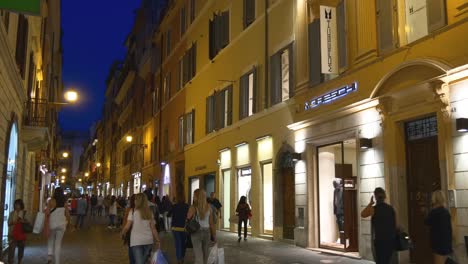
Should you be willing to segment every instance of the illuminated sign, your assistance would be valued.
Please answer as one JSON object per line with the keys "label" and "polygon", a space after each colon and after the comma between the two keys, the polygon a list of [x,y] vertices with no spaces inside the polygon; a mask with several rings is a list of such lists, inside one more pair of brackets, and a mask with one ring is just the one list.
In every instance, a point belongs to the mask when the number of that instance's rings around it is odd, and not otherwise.
{"label": "illuminated sign", "polygon": [[321,65],[322,73],[327,74],[338,74],[339,67],[338,66],[338,49],[337,26],[337,19],[336,8],[327,6],[320,6],[320,24],[321,58]]}
{"label": "illuminated sign", "polygon": [[353,92],[357,91],[357,82],[353,82],[352,84],[339,88],[321,96],[315,98],[310,101],[305,103],[304,109],[307,110],[317,107],[323,104],[326,104],[332,102]]}

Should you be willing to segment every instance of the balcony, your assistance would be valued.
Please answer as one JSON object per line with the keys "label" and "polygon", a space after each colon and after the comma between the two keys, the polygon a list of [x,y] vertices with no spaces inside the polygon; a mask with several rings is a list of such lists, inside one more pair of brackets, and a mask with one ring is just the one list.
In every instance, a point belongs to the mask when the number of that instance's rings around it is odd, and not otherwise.
{"label": "balcony", "polygon": [[42,149],[46,148],[49,143],[50,138],[49,129],[49,110],[47,100],[41,99],[31,99],[26,102],[25,103],[23,115],[23,127],[21,136],[23,141],[27,144],[29,151],[38,151]]}
{"label": "balcony", "polygon": [[131,60],[126,62],[119,77],[118,82],[118,91],[115,99],[116,103],[120,105],[127,94],[128,89],[130,88],[134,80],[136,75],[135,68],[132,61]]}

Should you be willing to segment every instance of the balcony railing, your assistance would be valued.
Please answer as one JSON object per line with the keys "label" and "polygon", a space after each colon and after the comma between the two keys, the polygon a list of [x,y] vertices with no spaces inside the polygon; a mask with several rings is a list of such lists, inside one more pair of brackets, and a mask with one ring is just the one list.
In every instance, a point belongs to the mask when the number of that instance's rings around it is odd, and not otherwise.
{"label": "balcony railing", "polygon": [[47,127],[48,123],[48,107],[47,100],[43,99],[29,99],[25,104],[24,115],[24,119],[23,121],[25,126]]}

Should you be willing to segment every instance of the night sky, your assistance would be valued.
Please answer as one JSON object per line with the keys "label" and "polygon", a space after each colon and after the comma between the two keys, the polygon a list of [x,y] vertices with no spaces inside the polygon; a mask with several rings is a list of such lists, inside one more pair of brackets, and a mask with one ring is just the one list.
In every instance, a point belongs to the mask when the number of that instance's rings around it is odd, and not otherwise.
{"label": "night sky", "polygon": [[64,107],[60,113],[60,124],[63,130],[76,130],[87,131],[93,123],[101,118],[106,86],[105,81],[108,75],[110,67],[113,61],[118,59],[123,60],[126,50],[124,46],[124,42],[132,27],[134,16],[134,12],[139,6],[142,0],[81,0],[77,1],[67,0],[62,2],[63,56],[63,76],[65,91],[68,87],[76,89],[80,95],[79,102],[75,105]]}

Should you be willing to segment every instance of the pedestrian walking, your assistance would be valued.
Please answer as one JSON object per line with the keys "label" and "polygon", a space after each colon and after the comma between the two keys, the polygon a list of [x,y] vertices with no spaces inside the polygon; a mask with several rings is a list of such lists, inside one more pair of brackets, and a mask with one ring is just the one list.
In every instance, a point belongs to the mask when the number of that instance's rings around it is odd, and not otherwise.
{"label": "pedestrian walking", "polygon": [[112,196],[108,195],[104,198],[104,210],[105,216],[108,216],[109,215],[109,211],[111,203],[111,197]]}
{"label": "pedestrian walking", "polygon": [[109,205],[109,223],[108,228],[112,229],[116,228],[115,217],[116,219],[117,213],[117,208],[120,208],[120,205],[118,204],[115,196],[113,196],[110,198]]}
{"label": "pedestrian walking", "polygon": [[450,213],[446,207],[446,200],[445,196],[442,191],[439,190],[432,193],[432,208],[425,220],[425,224],[430,227],[430,237],[432,253],[433,253],[434,264],[441,264],[446,263],[448,256],[453,253],[452,242],[452,233],[451,218]]}
{"label": "pedestrian walking", "polygon": [[8,263],[13,264],[15,255],[16,248],[18,248],[18,264],[21,264],[24,254],[26,235],[23,229],[23,223],[27,223],[26,216],[26,212],[24,209],[24,204],[22,199],[17,199],[14,203],[14,211],[10,212],[8,220],[9,232],[8,236],[9,242],[8,259]]}
{"label": "pedestrian walking", "polygon": [[[131,195],[129,199],[129,206],[126,208],[125,213],[123,218],[123,222],[122,226],[124,227],[127,225],[129,214],[133,215],[135,207],[135,195]],[[131,230],[131,226],[125,233],[123,232],[122,231],[123,235],[124,244],[126,244],[128,248],[128,252],[129,262],[131,264],[135,264],[135,262],[132,251],[130,245],[130,238]]]}
{"label": "pedestrian walking", "polygon": [[97,212],[98,216],[102,216],[102,214],[104,207],[104,199],[101,193],[97,199]]}
{"label": "pedestrian walking", "polygon": [[172,231],[174,239],[175,246],[176,252],[177,263],[180,264],[184,263],[186,249],[187,233],[185,229],[185,225],[189,208],[189,205],[185,201],[183,194],[179,194],[176,203],[172,206],[170,214],[172,215]]}
{"label": "pedestrian walking", "polygon": [[77,229],[79,229],[83,227],[84,220],[86,215],[87,203],[86,198],[82,195],[78,201],[77,202],[77,207],[76,211],[77,215],[77,219],[75,227]]}
{"label": "pedestrian walking", "polygon": [[216,198],[216,194],[215,192],[211,192],[210,196],[207,200],[207,202],[211,205],[213,212],[214,212],[212,216],[214,221],[215,226],[216,225],[218,220],[221,216],[221,210],[222,205],[218,199]]}
{"label": "pedestrian walking", "polygon": [[45,234],[48,238],[48,263],[60,264],[60,258],[62,242],[62,239],[68,223],[70,222],[70,215],[69,210],[67,205],[66,207],[66,199],[63,193],[63,189],[61,187],[57,187],[54,192],[53,197],[49,201],[47,207],[45,211],[46,218],[45,225]]}
{"label": "pedestrian walking", "polygon": [[244,241],[247,241],[247,223],[249,218],[251,214],[251,208],[249,204],[247,202],[246,196],[241,196],[241,197],[236,208],[236,214],[237,212],[239,218],[238,223],[238,242],[240,242],[242,238],[241,236],[242,224],[243,222],[244,226]]}
{"label": "pedestrian walking", "polygon": [[136,264],[145,264],[148,260],[150,256],[152,247],[155,249],[160,249],[160,241],[158,233],[155,227],[155,223],[151,212],[148,205],[148,201],[146,195],[141,193],[135,195],[135,208],[133,213],[129,213],[127,222],[121,233],[122,238],[131,227],[130,245],[133,255]]}
{"label": "pedestrian walking", "polygon": [[193,247],[195,258],[195,264],[203,264],[207,263],[208,253],[208,249],[210,241],[210,235],[215,243],[216,241],[216,233],[215,226],[213,222],[213,218],[211,217],[212,211],[210,206],[208,205],[206,197],[206,192],[202,189],[195,189],[193,196],[193,205],[189,209],[187,216],[187,220],[191,220],[194,216],[200,225],[200,229],[196,232],[191,235]]}
{"label": "pedestrian walking", "polygon": [[164,227],[165,231],[169,232],[171,229],[171,217],[170,213],[172,205],[172,204],[168,195],[167,195],[163,197],[162,202],[162,207],[161,211],[163,215],[164,223]]}
{"label": "pedestrian walking", "polygon": [[[371,198],[370,202],[367,206],[361,213],[361,217],[366,218],[371,216],[371,229],[374,246],[374,258],[377,264],[390,264],[395,251],[395,247],[397,231],[396,213],[393,207],[385,202],[386,198],[386,194],[384,189],[379,187],[374,190],[374,194]],[[374,196],[377,202],[374,204]]]}
{"label": "pedestrian walking", "polygon": [[91,216],[96,216],[97,210],[97,203],[98,203],[96,195],[93,194],[90,200],[91,206]]}

